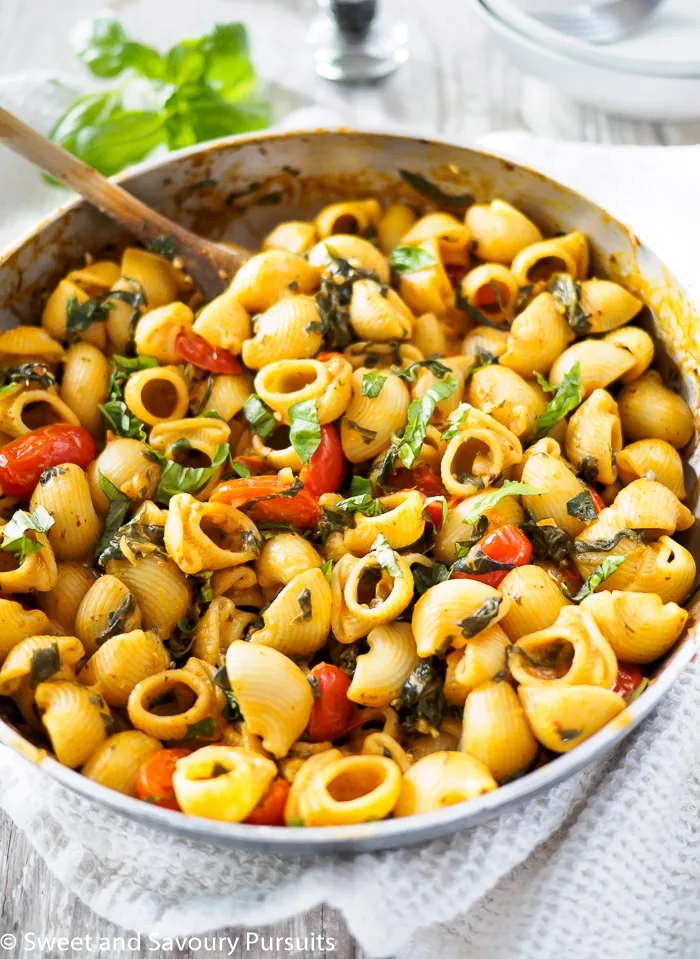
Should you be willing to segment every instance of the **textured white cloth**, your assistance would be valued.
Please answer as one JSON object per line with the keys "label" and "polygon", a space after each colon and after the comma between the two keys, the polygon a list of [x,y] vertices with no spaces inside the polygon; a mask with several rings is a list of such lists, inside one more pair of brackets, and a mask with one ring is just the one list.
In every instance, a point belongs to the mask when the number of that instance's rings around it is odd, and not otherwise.
{"label": "textured white cloth", "polygon": [[[0,805],[26,834],[52,871],[95,912],[129,929],[161,936],[196,934],[234,924],[258,927],[326,902],[342,911],[354,936],[371,956],[455,959],[594,959],[690,959],[700,952],[700,856],[700,789],[696,773],[700,750],[700,661],[688,668],[653,716],[605,761],[599,761],[547,793],[485,825],[421,847],[358,856],[291,859],[221,849],[152,831],[66,792],[5,748],[0,746]],[[696,149],[605,148],[540,141],[514,133],[488,137],[489,147],[543,170],[586,192],[625,220],[691,283],[700,221]],[[23,211],[29,222],[12,221],[13,233],[29,225],[48,196],[36,194]],[[2,195],[16,197],[5,178]]]}

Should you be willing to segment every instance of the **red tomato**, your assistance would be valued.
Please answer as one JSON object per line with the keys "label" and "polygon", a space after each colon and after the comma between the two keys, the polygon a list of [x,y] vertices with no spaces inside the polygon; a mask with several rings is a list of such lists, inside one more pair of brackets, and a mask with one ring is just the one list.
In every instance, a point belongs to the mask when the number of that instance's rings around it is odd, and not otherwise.
{"label": "red tomato", "polygon": [[292,496],[280,496],[279,494],[290,488],[290,484],[282,483],[274,474],[228,480],[216,488],[209,499],[213,502],[222,502],[243,510],[256,523],[278,523],[287,522],[302,530],[308,529],[314,526],[320,518],[322,511],[318,503],[306,489],[302,488]]}
{"label": "red tomato", "polygon": [[284,812],[290,789],[289,785],[283,778],[277,778],[273,782],[268,792],[260,801],[244,822],[250,824],[258,825],[279,826],[285,825]]}
{"label": "red tomato", "polygon": [[626,698],[639,686],[644,677],[642,670],[639,665],[627,662],[619,662],[617,678],[612,691]]}
{"label": "red tomato", "polygon": [[0,482],[5,494],[25,499],[30,497],[43,471],[47,468],[65,463],[72,463],[85,469],[96,456],[95,440],[84,427],[65,424],[52,424],[32,431],[11,441],[0,449]]}
{"label": "red tomato", "polygon": [[318,683],[319,695],[313,706],[307,730],[310,741],[319,742],[336,739],[346,732],[352,716],[354,704],[347,697],[347,692],[350,686],[350,680],[340,668],[326,663],[320,663],[312,669],[311,673]]}
{"label": "red tomato", "polygon": [[391,488],[396,489],[404,489],[415,488],[429,497],[442,495],[444,491],[440,477],[436,475],[427,463],[422,463],[412,469],[401,467],[395,471],[391,479]]}
{"label": "red tomato", "polygon": [[136,788],[136,795],[140,799],[165,808],[179,810],[172,783],[175,766],[178,760],[190,754],[190,750],[181,748],[171,748],[161,750],[153,754],[140,768],[137,775]]}
{"label": "red tomato", "polygon": [[348,462],[344,454],[338,430],[334,424],[326,424],[321,426],[321,442],[308,463],[302,467],[299,478],[309,492],[313,495],[318,497],[325,493],[334,493],[339,490],[348,468]]}
{"label": "red tomato", "polygon": [[233,354],[222,348],[213,346],[201,336],[192,332],[182,332],[177,335],[175,343],[175,351],[183,360],[209,372],[221,374],[239,374],[242,370],[240,362]]}
{"label": "red tomato", "polygon": [[[529,540],[518,527],[509,524],[498,528],[487,534],[472,547],[467,555],[468,559],[479,551],[492,559],[502,563],[508,563],[518,566],[528,565],[532,556],[532,545]],[[475,580],[497,588],[508,573],[508,569],[481,574],[472,574],[455,571],[452,575],[457,578],[465,578]]]}
{"label": "red tomato", "polygon": [[598,491],[589,484],[585,484],[587,488],[591,495],[596,512],[599,513],[607,507],[605,503]]}

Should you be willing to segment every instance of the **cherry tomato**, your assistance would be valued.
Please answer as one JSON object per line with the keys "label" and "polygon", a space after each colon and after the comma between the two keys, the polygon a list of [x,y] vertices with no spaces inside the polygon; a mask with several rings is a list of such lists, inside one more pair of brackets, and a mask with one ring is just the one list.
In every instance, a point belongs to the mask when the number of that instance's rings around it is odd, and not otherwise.
{"label": "cherry tomato", "polygon": [[589,484],[585,484],[587,488],[591,495],[596,512],[599,513],[607,507],[604,501],[598,491]]}
{"label": "cherry tomato", "polygon": [[293,495],[279,495],[290,489],[290,484],[281,482],[274,474],[236,479],[225,481],[213,491],[209,501],[226,503],[242,510],[256,523],[289,523],[302,530],[308,529],[314,526],[320,518],[322,511],[317,501],[306,489],[302,488]]}
{"label": "cherry tomato", "polygon": [[273,781],[268,793],[260,801],[244,822],[250,824],[258,825],[279,826],[285,825],[284,812],[290,789],[289,785],[283,778],[278,778]]}
{"label": "cherry tomato", "polygon": [[421,463],[416,467],[409,469],[402,467],[396,470],[391,479],[390,484],[393,489],[403,489],[416,488],[428,497],[442,495],[444,491],[440,477],[436,475],[427,463]]}
{"label": "cherry tomato", "polygon": [[[498,528],[487,534],[473,546],[467,555],[467,559],[472,558],[479,553],[483,553],[488,557],[498,562],[512,564],[516,566],[528,565],[532,556],[532,545],[529,540],[518,527],[509,524]],[[453,572],[453,577],[470,579],[485,583],[495,588],[499,586],[507,574],[509,570],[499,570],[494,572],[479,574],[471,574],[458,571]]]}
{"label": "cherry tomato", "polygon": [[336,739],[347,731],[355,706],[347,697],[350,681],[346,674],[338,667],[325,663],[320,663],[312,669],[311,673],[318,683],[319,696],[314,702],[307,730],[310,741],[319,742]]}
{"label": "cherry tomato", "polygon": [[179,810],[172,783],[175,766],[178,760],[190,754],[190,750],[181,748],[170,748],[161,750],[152,755],[140,768],[137,775],[136,788],[136,795],[140,799],[165,808]]}
{"label": "cherry tomato", "polygon": [[0,449],[0,482],[5,494],[25,499],[30,497],[43,471],[47,468],[65,463],[72,463],[85,469],[96,456],[95,440],[84,427],[65,424],[54,424],[38,428],[9,442]]}
{"label": "cherry tomato", "polygon": [[627,662],[619,662],[617,678],[612,691],[626,698],[639,686],[644,677],[643,673],[639,665]]}
{"label": "cherry tomato", "polygon": [[303,466],[299,475],[300,480],[311,494],[318,497],[325,493],[334,493],[339,490],[348,468],[348,462],[344,454],[338,430],[334,424],[326,424],[321,426],[321,442],[308,463]]}
{"label": "cherry tomato", "polygon": [[242,370],[240,362],[233,354],[222,348],[213,346],[197,333],[183,331],[177,335],[175,342],[175,351],[183,360],[209,372],[221,374],[239,374]]}

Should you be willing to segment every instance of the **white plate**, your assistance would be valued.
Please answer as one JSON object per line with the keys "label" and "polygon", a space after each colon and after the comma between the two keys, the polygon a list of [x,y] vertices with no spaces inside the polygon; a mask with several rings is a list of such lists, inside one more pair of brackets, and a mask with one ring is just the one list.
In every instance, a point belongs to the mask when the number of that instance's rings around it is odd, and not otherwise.
{"label": "white plate", "polygon": [[[485,6],[505,23],[536,42],[545,44],[554,52],[567,53],[587,62],[612,69],[640,74],[669,77],[700,77],[700,0],[666,0],[638,32],[616,43],[604,45],[592,45],[549,28],[529,14],[535,11],[561,10],[561,1],[543,0],[483,0]],[[571,0],[574,7],[580,0]]]}
{"label": "white plate", "polygon": [[668,77],[645,75],[618,70],[581,60],[570,53],[559,52],[549,44],[538,42],[524,35],[498,18],[486,5],[487,0],[466,0],[487,25],[499,46],[507,53],[522,71],[540,79],[574,101],[591,105],[608,113],[648,120],[682,121],[700,118],[700,77]]}

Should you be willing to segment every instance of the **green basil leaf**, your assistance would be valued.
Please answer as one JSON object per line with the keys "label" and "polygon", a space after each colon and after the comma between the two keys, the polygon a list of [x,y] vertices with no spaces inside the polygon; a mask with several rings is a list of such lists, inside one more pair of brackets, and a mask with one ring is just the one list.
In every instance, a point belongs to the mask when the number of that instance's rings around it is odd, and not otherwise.
{"label": "green basil leaf", "polygon": [[586,335],[590,330],[592,325],[590,319],[581,306],[581,287],[569,273],[554,273],[549,283],[548,290],[552,295],[560,312],[564,315],[571,329],[578,335]]}
{"label": "green basil leaf", "polygon": [[102,472],[98,470],[98,484],[110,501],[103,531],[95,548],[95,556],[98,562],[102,554],[107,548],[117,530],[125,523],[130,505],[129,497],[117,488]]}
{"label": "green basil leaf", "polygon": [[376,398],[380,393],[386,381],[387,377],[382,375],[377,372],[372,371],[367,373],[363,376],[361,392],[363,396],[370,398]]}
{"label": "green basil leaf", "polygon": [[448,376],[443,380],[436,383],[421,396],[414,399],[409,406],[407,416],[407,423],[398,452],[399,457],[406,468],[412,467],[417,459],[425,439],[427,428],[438,403],[451,395],[457,388],[457,380],[452,376]]}
{"label": "green basil leaf", "polygon": [[450,376],[453,372],[450,367],[440,361],[438,353],[423,360],[414,362],[404,369],[400,369],[394,370],[397,376],[407,382],[414,382],[420,371],[424,369],[429,371],[438,379],[442,379],[446,376]]}
{"label": "green basil leaf", "polygon": [[79,130],[75,137],[72,153],[107,176],[111,176],[127,166],[140,162],[157,146],[163,142],[165,134],[163,115],[158,111],[134,110],[114,113],[107,118],[96,122]]}
{"label": "green basil leaf", "polygon": [[531,537],[535,557],[539,559],[550,559],[559,566],[568,566],[570,556],[574,549],[575,541],[562,529],[554,523],[548,525],[536,523],[529,519],[521,528]]}
{"label": "green basil leaf", "polygon": [[231,466],[238,477],[245,478],[252,476],[250,469],[243,464],[232,458],[231,462]]}
{"label": "green basil leaf", "polygon": [[460,432],[460,428],[466,424],[470,412],[473,408],[470,404],[462,402],[453,412],[448,415],[448,420],[449,426],[442,434],[441,438],[444,440],[450,440]]}
{"label": "green basil leaf", "polygon": [[211,583],[213,572],[212,570],[205,570],[195,575],[195,579],[200,582],[199,591],[199,598],[202,602],[207,603],[213,601],[213,589]]}
{"label": "green basil leaf", "polygon": [[49,134],[50,139],[62,146],[68,151],[74,152],[75,138],[80,130],[108,117],[115,109],[121,109],[120,97],[113,91],[92,93],[79,97],[63,114],[58,120]]}
{"label": "green basil leaf", "polygon": [[481,550],[475,547],[471,547],[466,556],[459,557],[453,565],[452,570],[467,573],[471,575],[481,575],[493,572],[502,571],[508,571],[515,568],[515,564],[507,562],[501,562],[490,557]]}
{"label": "green basil leaf", "polygon": [[545,491],[530,485],[515,481],[505,480],[501,487],[476,496],[470,499],[471,510],[463,520],[465,524],[474,525],[484,512],[494,506],[503,498],[513,495],[527,496],[536,495],[542,495]]}
{"label": "green basil leaf", "polygon": [[10,553],[16,557],[18,564],[22,564],[28,555],[38,552],[45,546],[36,539],[36,533],[44,533],[51,529],[55,522],[53,518],[43,505],[39,505],[30,514],[22,510],[17,510],[6,525],[1,529],[2,537],[0,549]]}
{"label": "green basil leaf", "polygon": [[312,604],[311,593],[309,588],[304,588],[297,597],[297,601],[301,612],[292,620],[293,623],[302,622],[307,622],[311,620],[313,611]]}
{"label": "green basil leaf", "polygon": [[444,678],[431,659],[423,659],[415,667],[404,683],[400,697],[392,702],[392,706],[400,712],[402,726],[426,733],[431,728],[435,729],[439,726],[445,707],[443,688]]}
{"label": "green basil leaf", "polygon": [[649,685],[648,677],[644,676],[638,686],[625,698],[626,705],[629,706],[634,702]]}
{"label": "green basil leaf", "polygon": [[229,443],[218,445],[209,467],[184,467],[173,460],[162,458],[164,468],[160,478],[156,493],[156,501],[164,505],[168,504],[172,496],[181,493],[193,494],[202,488],[229,457]]}
{"label": "green basil leaf", "polygon": [[331,582],[331,578],[333,567],[333,561],[330,559],[323,563],[323,564],[320,568],[326,579],[329,584]]}
{"label": "green basil leaf", "polygon": [[114,78],[130,67],[148,79],[161,79],[164,73],[164,61],[158,52],[150,47],[131,41],[119,21],[111,18],[99,18],[93,21],[90,34],[84,37],[80,36],[76,48],[76,52],[86,67],[96,76],[102,79]]}
{"label": "green basil leaf", "polygon": [[62,663],[60,651],[56,641],[49,646],[32,651],[31,659],[30,686],[34,690],[40,683],[47,681],[61,669]]}
{"label": "green basil leaf", "polygon": [[[459,289],[457,289],[455,303],[456,308],[466,313],[476,324],[485,326],[502,331],[508,330],[508,317],[506,316],[503,320],[491,317],[479,310],[475,305],[465,298]],[[500,303],[499,295],[497,297]]]}
{"label": "green basil leaf", "polygon": [[435,528],[439,531],[446,523],[448,516],[448,509],[446,497],[443,495],[437,495],[426,499],[423,506],[422,517],[432,523],[433,521],[427,509],[428,506],[434,503],[440,504],[441,508],[441,519],[439,525]]}
{"label": "green basil leaf", "polygon": [[498,613],[503,597],[499,595],[490,597],[484,601],[484,602],[474,614],[466,617],[457,623],[461,630],[462,635],[469,640],[474,637],[491,623]]}
{"label": "green basil leaf", "polygon": [[215,86],[227,100],[232,101],[249,95],[252,91],[256,78],[252,63],[250,59],[247,32],[245,26],[241,23],[216,24],[212,32],[199,40],[200,48],[205,54],[207,62],[206,71],[206,80]]}
{"label": "green basil leaf", "polygon": [[428,566],[420,564],[416,564],[412,569],[415,590],[419,596],[433,586],[445,581],[449,579],[451,572],[449,567],[441,563],[436,562]]}
{"label": "green basil leaf", "polygon": [[581,490],[583,491],[566,502],[567,514],[583,522],[589,522],[596,519],[597,513],[591,493],[587,490]]}
{"label": "green basil leaf", "polygon": [[421,270],[429,268],[437,264],[437,260],[433,253],[418,246],[400,245],[395,248],[392,252],[389,259],[390,265],[400,275],[417,272]]}
{"label": "green basil leaf", "polygon": [[187,741],[197,738],[209,738],[213,736],[215,732],[215,717],[209,716],[193,724],[187,724],[187,731],[184,739]]}
{"label": "green basil leaf", "polygon": [[351,481],[350,497],[342,500],[335,504],[334,509],[350,513],[359,513],[369,516],[378,516],[385,512],[383,505],[379,500],[373,498],[373,486],[369,479],[359,476],[354,476]]}
{"label": "green basil leaf", "polygon": [[86,331],[95,321],[105,321],[113,305],[110,301],[99,303],[93,299],[89,299],[79,305],[76,295],[68,300],[66,307],[66,337],[69,341],[77,339],[80,333]]}
{"label": "green basil leaf", "polygon": [[626,556],[615,556],[611,557],[606,557],[601,564],[596,567],[588,577],[575,596],[571,596],[566,586],[562,584],[562,591],[575,603],[579,603],[593,592],[603,582],[615,573],[620,566],[624,563]]}
{"label": "green basil leaf", "polygon": [[393,578],[402,578],[403,574],[396,560],[394,552],[383,534],[379,534],[373,544],[372,550],[380,566],[388,572]]}
{"label": "green basil leaf", "polygon": [[151,244],[152,251],[165,257],[171,261],[175,254],[176,248],[175,240],[173,236],[169,234],[164,234],[164,235],[157,237]]}
{"label": "green basil leaf", "polygon": [[578,360],[565,376],[557,388],[554,397],[536,421],[534,438],[539,439],[548,432],[554,425],[580,405],[583,399],[583,389],[580,363]]}
{"label": "green basil leaf", "polygon": [[363,427],[355,421],[346,418],[346,425],[357,432],[365,444],[368,445],[373,442],[377,435],[377,431]]}
{"label": "green basil leaf", "polygon": [[541,389],[545,392],[554,393],[556,392],[557,387],[551,385],[548,380],[537,371],[533,371],[536,380]]}
{"label": "green basil leaf", "polygon": [[228,102],[221,93],[203,83],[197,84],[187,83],[173,93],[166,101],[163,130],[170,150],[200,142],[225,136],[262,129],[270,124],[271,116],[269,104],[263,102],[249,101]]}
{"label": "green basil leaf", "polygon": [[318,448],[321,442],[321,428],[319,423],[317,407],[315,400],[306,400],[291,405],[288,412],[290,420],[290,442],[302,463],[308,463]]}
{"label": "green basil leaf", "polygon": [[411,188],[424,197],[437,204],[440,208],[456,212],[463,212],[474,203],[474,197],[470,194],[455,195],[444,192],[441,188],[420,174],[403,169],[399,169],[400,176]]}
{"label": "green basil leaf", "polygon": [[56,386],[57,381],[51,372],[41,362],[30,361],[16,366],[6,367],[0,371],[0,391],[6,391],[12,388],[17,384],[28,386],[34,382],[42,389],[47,389]]}
{"label": "green basil leaf", "polygon": [[98,406],[106,428],[111,430],[119,436],[146,440],[145,424],[131,413],[123,400],[114,400]]}
{"label": "green basil leaf", "polygon": [[596,540],[592,541],[578,540],[573,541],[572,551],[577,555],[601,552],[608,552],[615,548],[621,540],[630,538],[638,543],[644,543],[643,531],[628,529],[617,531],[609,540]]}
{"label": "green basil leaf", "polygon": [[255,392],[249,396],[244,405],[242,411],[245,418],[248,424],[249,432],[265,438],[275,429],[276,422],[272,411]]}

